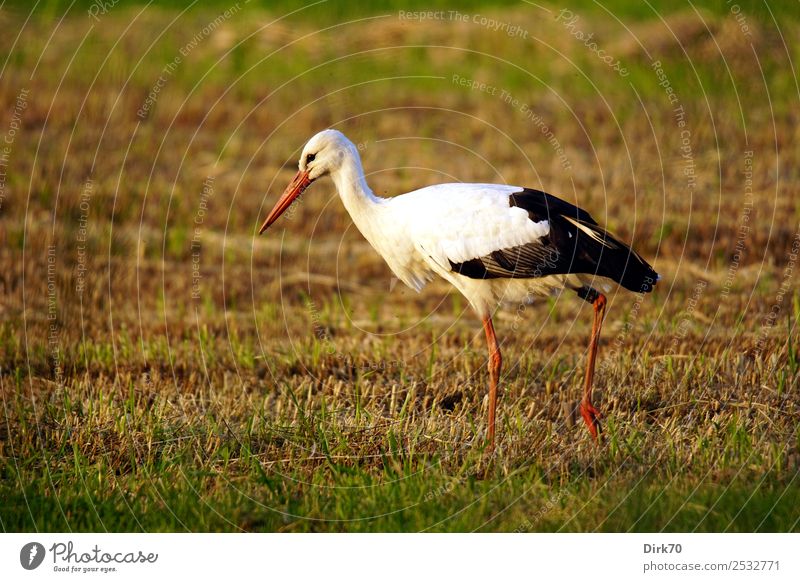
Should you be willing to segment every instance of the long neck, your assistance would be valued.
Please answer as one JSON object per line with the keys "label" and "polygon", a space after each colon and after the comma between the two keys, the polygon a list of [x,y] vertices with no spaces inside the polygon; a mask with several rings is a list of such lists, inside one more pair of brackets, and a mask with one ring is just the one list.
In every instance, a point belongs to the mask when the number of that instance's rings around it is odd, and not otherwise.
{"label": "long neck", "polygon": [[347,153],[341,165],[331,176],[344,205],[359,230],[375,248],[379,250],[381,226],[380,222],[383,217],[382,209],[386,200],[374,195],[366,182],[360,160],[356,151]]}
{"label": "long neck", "polygon": [[366,182],[357,149],[353,145],[343,163],[332,176],[340,196],[355,225],[369,243],[383,258],[398,278],[415,288],[420,288],[424,281],[425,275],[414,272],[412,263],[415,256],[413,244],[408,235],[408,229],[404,223],[402,214],[398,215],[394,203],[398,198],[383,198],[375,196]]}

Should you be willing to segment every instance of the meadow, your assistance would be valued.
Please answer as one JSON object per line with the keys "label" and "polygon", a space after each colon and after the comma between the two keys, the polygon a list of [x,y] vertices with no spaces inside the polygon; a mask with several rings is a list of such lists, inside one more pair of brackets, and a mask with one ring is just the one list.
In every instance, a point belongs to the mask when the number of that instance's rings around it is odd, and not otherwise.
{"label": "meadow", "polygon": [[[0,525],[3,531],[800,531],[800,264],[800,42],[800,11],[792,3],[732,2],[461,2],[457,9],[419,1],[298,4],[216,0],[209,3],[5,2],[0,14],[0,244]],[[440,181],[501,182],[543,189],[581,206],[652,263],[663,279],[646,297],[622,291],[610,296],[595,385],[604,424],[604,442],[594,443],[576,413],[591,327],[591,307],[568,293],[497,313],[495,323],[505,357],[496,452],[485,452],[487,360],[482,327],[463,298],[441,281],[418,294],[398,282],[353,226],[330,181],[319,182],[263,237],[256,230],[291,177],[304,141],[326,126],[339,128],[358,145],[372,189],[387,197]]]}

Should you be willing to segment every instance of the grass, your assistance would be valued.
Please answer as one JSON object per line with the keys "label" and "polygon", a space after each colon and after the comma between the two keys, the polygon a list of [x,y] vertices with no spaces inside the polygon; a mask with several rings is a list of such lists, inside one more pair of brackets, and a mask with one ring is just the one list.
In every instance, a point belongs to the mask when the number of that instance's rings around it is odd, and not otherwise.
{"label": "grass", "polygon": [[[426,9],[429,4],[385,2],[369,12],[353,3],[328,2],[272,23],[291,3],[247,4],[200,41],[171,73],[164,69],[228,4],[221,2],[181,12],[178,3],[119,4],[94,23],[83,4],[41,3],[20,34],[0,37],[2,130],[7,137],[22,88],[27,91],[20,125],[4,161],[0,208],[0,524],[4,531],[792,531],[800,530],[800,415],[796,244],[800,214],[796,151],[798,23],[792,12],[739,1],[752,35],[747,38],[725,2],[689,5],[573,2],[579,26],[628,69],[628,77],[617,75],[554,17],[562,7],[476,2],[457,9],[522,26],[529,38],[508,37],[473,22],[401,20],[397,11]],[[505,357],[497,453],[484,454],[486,359],[482,330],[463,299],[438,281],[418,295],[393,282],[388,269],[353,228],[330,183],[316,183],[270,236],[254,238],[255,229],[289,177],[304,139],[326,126],[338,126],[358,144],[374,191],[387,196],[442,180],[522,182],[576,201],[652,261],[664,279],[647,298],[622,292],[612,295],[598,364],[597,403],[604,414],[605,440],[597,447],[575,414],[587,349],[591,308],[565,295],[497,314],[496,325]],[[459,86],[452,75],[484,82],[512,95],[542,117],[570,163],[564,168],[552,142],[520,109],[494,94]],[[651,63],[659,59],[688,122],[683,128]],[[5,29],[20,30],[29,7],[14,1],[0,11]],[[146,116],[137,116],[161,74],[166,77]]]}

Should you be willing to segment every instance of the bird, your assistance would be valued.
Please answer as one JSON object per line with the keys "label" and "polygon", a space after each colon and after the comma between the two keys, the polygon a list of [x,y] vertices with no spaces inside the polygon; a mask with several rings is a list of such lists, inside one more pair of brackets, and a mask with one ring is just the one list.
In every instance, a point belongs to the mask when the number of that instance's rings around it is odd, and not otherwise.
{"label": "bird", "polygon": [[313,136],[302,149],[297,172],[260,227],[259,234],[263,234],[312,183],[326,176],[331,178],[343,204],[361,234],[382,257],[396,278],[417,292],[437,276],[447,281],[466,298],[483,324],[488,350],[488,419],[486,431],[486,448],[494,451],[498,394],[503,359],[491,315],[504,304],[530,303],[534,298],[568,290],[593,306],[594,315],[579,410],[592,438],[597,442],[602,429],[599,410],[593,405],[593,382],[600,335],[610,291],[619,287],[642,294],[652,291],[660,276],[640,255],[600,226],[586,210],[541,190],[503,184],[455,183],[436,184],[393,197],[377,197],[367,184],[358,148],[340,130],[326,129]]}

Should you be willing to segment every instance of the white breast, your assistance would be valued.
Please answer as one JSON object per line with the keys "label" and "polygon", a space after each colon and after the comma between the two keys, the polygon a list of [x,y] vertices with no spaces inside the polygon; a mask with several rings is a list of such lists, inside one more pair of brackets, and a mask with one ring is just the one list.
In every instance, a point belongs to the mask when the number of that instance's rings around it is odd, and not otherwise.
{"label": "white breast", "polygon": [[459,263],[490,254],[494,251],[529,243],[549,233],[548,221],[532,222],[523,208],[509,206],[509,194],[522,191],[521,187],[486,184],[444,184],[425,188],[389,200],[387,205],[395,216],[404,224],[408,235],[420,253],[449,271],[452,263]]}

